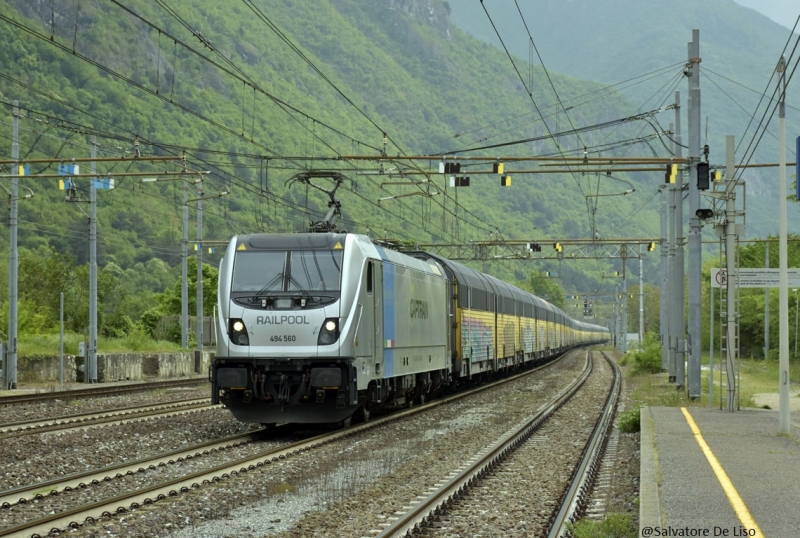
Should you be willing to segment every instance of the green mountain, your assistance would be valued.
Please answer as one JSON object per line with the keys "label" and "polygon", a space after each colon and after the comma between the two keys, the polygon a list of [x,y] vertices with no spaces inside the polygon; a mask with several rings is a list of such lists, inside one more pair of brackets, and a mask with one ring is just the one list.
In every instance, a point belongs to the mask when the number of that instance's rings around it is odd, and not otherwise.
{"label": "green mountain", "polygon": [[[223,242],[235,233],[298,231],[321,219],[328,209],[328,195],[296,178],[307,171],[334,170],[346,177],[335,193],[343,206],[338,228],[399,240],[460,244],[489,239],[531,239],[551,250],[552,240],[596,237],[658,237],[659,231],[657,188],[664,176],[586,173],[514,174],[533,165],[505,163],[513,185],[503,188],[497,175],[474,173],[489,169],[499,156],[557,155],[584,149],[618,155],[651,150],[635,141],[653,130],[646,122],[617,123],[639,111],[633,101],[599,84],[525,64],[451,24],[451,5],[441,0],[320,0],[222,2],[202,0],[54,3],[11,0],[0,5],[0,96],[4,117],[0,158],[11,158],[11,101],[19,100],[20,158],[70,159],[90,157],[90,136],[96,136],[100,158],[142,155],[142,162],[99,163],[98,171],[115,179],[116,189],[98,192],[99,265],[121,278],[132,294],[171,286],[180,260],[183,200],[182,181],[145,182],[120,174],[140,172],[150,178],[175,179],[181,165],[145,162],[147,156],[185,155],[187,169],[205,173],[201,192],[190,184],[188,199],[205,198],[227,189],[231,194],[203,202],[203,238],[218,249],[203,256],[206,263],[217,264]],[[21,178],[21,190],[36,195],[19,203],[21,247],[37,254],[50,249],[87,261],[87,203],[67,203],[55,177]],[[614,289],[602,276],[620,268],[619,261],[595,260],[559,264],[547,251],[548,260],[484,263],[478,266],[508,280],[524,280],[533,271],[559,271],[566,290]],[[451,188],[447,177],[435,173],[445,153],[485,158],[482,162],[463,161],[465,175],[473,172],[470,187]],[[31,174],[57,174],[57,164],[30,163]],[[189,239],[195,240],[196,201],[189,205]],[[87,180],[76,180],[74,198],[88,199]],[[606,123],[614,128],[552,136]],[[334,187],[330,179],[310,180],[328,191]],[[430,159],[411,161],[398,158],[407,155],[426,155]],[[367,159],[381,155],[399,157],[391,162]],[[650,282],[658,275],[648,259]]]}
{"label": "green mountain", "polygon": [[[686,144],[688,88],[682,73],[688,57],[687,43],[691,41],[693,28],[700,31],[702,144],[710,145],[710,162],[725,165],[725,135],[735,135],[737,145],[736,162],[778,163],[778,114],[774,114],[767,133],[760,139],[756,128],[773,113],[774,106],[770,106],[767,118],[763,116],[770,98],[777,100],[775,68],[784,49],[788,61],[798,36],[764,16],[731,0],[712,0],[701,2],[686,0],[652,3],[623,0],[592,1],[588,0],[534,0],[525,2],[453,2],[452,22],[472,35],[500,47],[498,32],[510,52],[541,66],[539,56],[549,70],[614,86],[643,108],[651,108],[653,102],[673,102],[672,89],[680,90],[683,109],[683,140]],[[777,233],[777,168],[753,168],[741,174],[747,185],[747,237],[761,237]],[[787,155],[790,162],[796,161],[794,139],[800,135],[800,95],[790,84],[787,90]],[[790,230],[800,230],[800,211],[790,205]],[[791,76],[791,62],[786,76]]]}

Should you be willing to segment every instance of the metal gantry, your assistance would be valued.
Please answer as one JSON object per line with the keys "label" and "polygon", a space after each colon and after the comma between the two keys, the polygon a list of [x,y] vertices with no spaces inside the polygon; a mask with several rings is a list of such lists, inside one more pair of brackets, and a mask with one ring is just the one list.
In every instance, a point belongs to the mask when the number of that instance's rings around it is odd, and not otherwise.
{"label": "metal gantry", "polygon": [[[617,239],[573,239],[504,240],[474,241],[466,243],[434,243],[430,244],[412,243],[390,240],[385,240],[381,242],[398,250],[424,250],[455,261],[531,260],[596,259],[616,259],[637,258],[641,255],[639,250],[629,249],[629,245],[648,245],[661,243],[659,238],[619,238]],[[545,245],[541,251],[533,251],[529,246],[532,242]],[[561,245],[561,251],[557,250],[554,245]],[[553,246],[547,249],[548,243]]]}

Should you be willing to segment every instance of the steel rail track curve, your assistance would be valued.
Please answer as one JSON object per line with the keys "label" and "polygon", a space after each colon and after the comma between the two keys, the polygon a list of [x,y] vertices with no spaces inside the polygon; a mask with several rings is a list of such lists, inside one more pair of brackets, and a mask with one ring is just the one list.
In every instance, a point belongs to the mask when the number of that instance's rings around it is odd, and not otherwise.
{"label": "steel rail track curve", "polygon": [[[591,355],[587,354],[586,364],[583,373],[556,396],[550,404],[545,406],[524,423],[466,462],[462,468],[450,474],[446,480],[439,483],[427,495],[418,497],[404,513],[397,513],[396,518],[377,534],[377,538],[392,538],[422,534],[448,506],[462,496],[471,487],[477,484],[482,478],[520,446],[543,425],[548,418],[579,391],[593,371]],[[584,450],[602,446],[602,440],[595,440],[613,421],[613,412],[619,388],[619,371],[609,358],[603,354],[604,359],[610,363],[614,372],[614,386],[607,397],[605,408],[601,416],[602,426],[597,425],[590,440]],[[588,485],[580,486],[587,481],[581,479],[583,471],[576,471],[572,482],[580,484],[569,490],[562,501],[566,508],[562,508],[552,527],[560,532],[566,517],[572,516],[582,505],[572,499],[581,498]],[[584,470],[588,464],[584,462],[579,467]]]}
{"label": "steel rail track curve", "polygon": [[569,490],[562,501],[561,506],[550,532],[547,538],[561,538],[568,536],[565,525],[567,522],[574,523],[583,513],[589,500],[592,486],[602,462],[602,458],[613,424],[621,388],[621,376],[619,368],[614,361],[610,359],[605,352],[601,352],[605,360],[609,363],[614,373],[614,382],[608,395],[600,418],[596,424],[591,436],[586,445],[584,455],[580,464],[574,474]]}

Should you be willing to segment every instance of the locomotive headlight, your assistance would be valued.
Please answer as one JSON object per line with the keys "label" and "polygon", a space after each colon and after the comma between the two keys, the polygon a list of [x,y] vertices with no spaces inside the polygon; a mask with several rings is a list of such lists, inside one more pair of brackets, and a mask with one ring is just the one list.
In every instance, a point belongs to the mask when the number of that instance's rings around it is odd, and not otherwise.
{"label": "locomotive headlight", "polygon": [[338,328],[338,320],[335,318],[327,318],[323,324],[318,339],[318,345],[329,345],[337,341],[339,335]]}
{"label": "locomotive headlight", "polygon": [[229,335],[232,343],[243,346],[249,346],[249,336],[245,325],[241,319],[231,319],[229,322]]}

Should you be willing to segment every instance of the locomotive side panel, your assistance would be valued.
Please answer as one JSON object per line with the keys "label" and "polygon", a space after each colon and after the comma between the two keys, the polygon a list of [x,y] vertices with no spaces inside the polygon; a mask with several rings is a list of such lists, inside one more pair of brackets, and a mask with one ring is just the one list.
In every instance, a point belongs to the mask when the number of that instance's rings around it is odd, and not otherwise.
{"label": "locomotive side panel", "polygon": [[383,311],[384,330],[383,370],[386,378],[447,368],[447,317],[446,308],[448,282],[445,278],[410,267],[388,263],[383,263]]}

